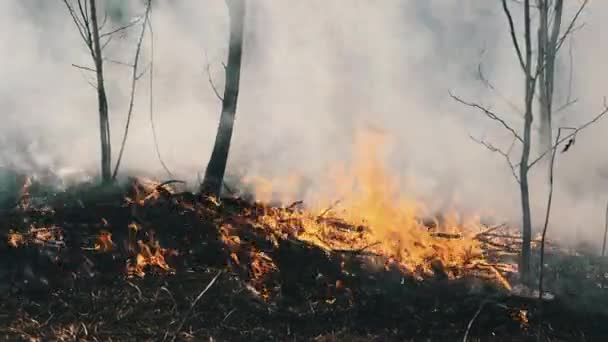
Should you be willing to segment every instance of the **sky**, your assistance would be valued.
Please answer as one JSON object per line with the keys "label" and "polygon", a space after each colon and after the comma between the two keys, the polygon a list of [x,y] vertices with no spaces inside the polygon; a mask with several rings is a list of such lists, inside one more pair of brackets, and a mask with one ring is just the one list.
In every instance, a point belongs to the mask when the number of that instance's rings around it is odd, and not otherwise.
{"label": "sky", "polygon": [[[228,171],[232,176],[262,177],[274,183],[276,191],[306,198],[327,187],[327,171],[334,164],[350,162],[357,128],[370,126],[388,136],[383,152],[389,171],[401,179],[400,191],[439,209],[454,206],[465,212],[486,211],[498,219],[518,223],[520,212],[518,188],[504,159],[474,142],[470,137],[482,138],[506,150],[510,142],[509,133],[479,112],[455,102],[448,92],[491,108],[519,131],[522,127],[523,81],[512,46],[500,1],[460,0],[282,0],[248,0],[240,96]],[[0,2],[0,118],[0,165],[30,172],[50,168],[59,173],[71,168],[97,173],[100,156],[96,92],[87,82],[94,76],[71,65],[93,65],[62,0],[7,0]],[[222,64],[227,55],[228,15],[223,1],[155,0],[152,12],[153,36],[147,34],[141,63],[146,66],[153,59],[153,113],[160,151],[165,163],[177,177],[193,181],[206,165],[213,145],[221,106],[208,82],[207,64],[218,89],[223,86]],[[569,241],[598,241],[601,235],[608,196],[607,119],[582,132],[570,152],[558,156],[556,164],[555,205],[551,228],[555,235]],[[608,29],[608,3],[593,0],[579,20],[582,25],[562,49],[558,64],[556,108],[571,98],[578,102],[555,115],[557,126],[578,126],[601,110],[603,98],[608,91],[605,64],[608,48],[601,45],[601,34]],[[150,72],[138,82],[132,126],[125,152],[123,171],[167,177],[157,158],[150,123]],[[130,70],[122,65],[108,62],[106,66],[114,160],[122,137],[127,111]],[[111,14],[108,27],[118,26],[143,13],[143,1],[106,1],[99,1]],[[534,226],[541,225],[546,201],[546,168],[539,167],[532,172]],[[107,49],[107,58],[128,63],[133,58],[138,27],[112,42]],[[281,180],[297,174],[305,181],[295,193]],[[511,3],[516,25],[521,28],[522,7]],[[579,1],[568,1],[565,22],[571,18]],[[479,67],[496,90],[488,89],[478,76]]]}

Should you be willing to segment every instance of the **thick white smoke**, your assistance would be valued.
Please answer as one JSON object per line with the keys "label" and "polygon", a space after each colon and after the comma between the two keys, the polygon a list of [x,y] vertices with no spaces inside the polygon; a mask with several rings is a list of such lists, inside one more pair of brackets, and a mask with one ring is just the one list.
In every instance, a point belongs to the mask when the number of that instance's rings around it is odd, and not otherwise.
{"label": "thick white smoke", "polygon": [[[310,189],[317,189],[328,164],[347,160],[353,145],[353,130],[359,123],[384,129],[391,138],[390,168],[405,179],[402,191],[431,200],[439,207],[456,203],[464,209],[491,208],[496,216],[517,222],[519,215],[518,189],[504,160],[470,140],[469,134],[507,148],[510,136],[480,113],[453,102],[447,91],[491,107],[517,128],[522,124],[513,106],[521,108],[523,83],[510,42],[506,22],[498,1],[395,0],[371,1],[249,0],[241,90],[229,173],[263,176],[272,179],[296,173],[306,178]],[[72,167],[95,171],[99,162],[98,127],[95,91],[86,83],[91,76],[70,64],[91,65],[89,56],[61,0],[7,0],[0,2],[0,66],[1,164],[28,170],[44,167]],[[207,54],[215,82],[221,89],[228,31],[227,12],[223,1],[156,1],[153,9],[154,45],[154,110],[161,154],[176,176],[193,180],[209,159],[221,106],[209,85],[205,68]],[[607,119],[584,132],[571,152],[559,156],[557,166],[556,201],[552,229],[563,237],[594,238],[601,230],[606,197],[608,160],[605,156]],[[570,54],[574,63],[571,97],[578,99],[577,104],[558,114],[556,125],[577,125],[597,113],[607,90],[603,67],[608,50],[600,44],[601,33],[608,29],[608,3],[595,1],[580,19],[585,25],[562,50],[558,81],[558,107],[569,94]],[[149,93],[147,75],[139,83],[133,122],[124,159],[125,170],[165,175],[156,157],[147,108]],[[107,62],[113,152],[118,152],[128,101],[129,69]],[[105,1],[112,9],[114,25],[142,13],[143,1]],[[539,168],[534,175],[533,194],[536,225],[542,221],[546,191],[542,178],[547,170]],[[129,62],[134,52],[132,36],[114,41],[107,51],[111,59]],[[499,91],[489,91],[477,77],[478,64]],[[147,40],[142,63],[149,63],[151,47]],[[573,1],[567,11],[570,19],[577,3]],[[517,18],[521,9],[515,2],[512,7]]]}

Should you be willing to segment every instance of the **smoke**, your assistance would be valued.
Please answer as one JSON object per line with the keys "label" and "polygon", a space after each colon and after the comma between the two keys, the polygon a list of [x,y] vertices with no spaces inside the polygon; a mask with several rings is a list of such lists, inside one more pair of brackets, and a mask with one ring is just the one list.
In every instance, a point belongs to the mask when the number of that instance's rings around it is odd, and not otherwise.
{"label": "smoke", "polygon": [[[456,206],[463,210],[483,210],[499,218],[519,222],[519,191],[504,158],[483,148],[468,137],[483,138],[506,150],[511,137],[483,114],[454,102],[447,91],[492,108],[516,128],[521,127],[522,80],[499,1],[392,0],[388,1],[292,1],[256,0],[248,4],[241,89],[228,173],[278,179],[297,174],[305,179],[302,196],[332,184],[322,184],[328,165],[349,161],[356,127],[367,124],[383,130],[391,138],[387,158],[391,171],[403,177],[402,192],[421,198],[438,208]],[[0,79],[0,106],[3,120],[0,164],[31,171],[41,167],[76,168],[96,172],[99,162],[99,135],[95,90],[86,82],[94,76],[70,64],[90,66],[92,62],[61,0],[7,0],[0,3]],[[152,13],[154,33],[154,113],[161,155],[176,176],[193,181],[209,160],[221,105],[208,83],[206,63],[210,63],[211,76],[220,90],[223,85],[222,62],[227,54],[228,16],[223,1],[155,1]],[[608,161],[604,156],[606,120],[581,133],[572,151],[557,157],[556,191],[551,233],[569,239],[595,240],[602,228]],[[603,67],[608,51],[598,43],[608,24],[608,3],[593,2],[580,20],[585,24],[563,48],[559,64],[557,107],[569,96],[578,102],[557,115],[556,126],[575,126],[591,118],[601,107],[606,86]],[[134,115],[123,163],[123,171],[164,175],[155,151],[148,112],[149,78],[147,74],[138,84]],[[128,101],[129,70],[120,64],[106,62],[114,160],[122,137]],[[547,169],[540,165],[534,170],[532,187],[536,227],[542,223],[547,190],[543,181]],[[112,9],[108,25],[118,25],[143,13],[143,2],[105,2]],[[130,63],[133,57],[135,33],[112,41],[107,49],[109,59]],[[479,64],[497,91],[489,90],[480,80],[477,73]],[[140,65],[149,63],[152,51],[148,35]],[[567,17],[571,19],[576,3],[568,3]],[[570,55],[575,63],[570,83]],[[513,10],[517,18],[522,9],[514,3]]]}

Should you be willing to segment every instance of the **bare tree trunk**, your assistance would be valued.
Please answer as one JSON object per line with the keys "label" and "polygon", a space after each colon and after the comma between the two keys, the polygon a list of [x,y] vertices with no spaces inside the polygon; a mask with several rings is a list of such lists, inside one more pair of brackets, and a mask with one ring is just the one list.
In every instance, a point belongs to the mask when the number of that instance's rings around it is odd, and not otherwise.
{"label": "bare tree trunk", "polygon": [[[552,140],[551,138],[552,134],[550,104],[549,94],[548,90],[547,69],[543,68],[538,75],[539,81],[539,110],[540,128],[539,141],[541,150],[546,150],[550,148]],[[548,0],[537,0],[537,4],[539,12],[538,38],[537,65],[540,68],[544,66],[547,61],[548,63],[549,55],[547,54],[548,42]]]}
{"label": "bare tree trunk", "polygon": [[552,108],[554,91],[555,69],[555,64],[561,27],[563,8],[563,0],[557,0],[553,3],[551,34],[549,34],[550,25],[549,14],[549,0],[538,0],[538,6],[540,14],[540,18],[538,40],[539,47],[538,52],[538,68],[540,68],[539,78],[540,132],[540,146],[542,150],[547,150],[551,148],[552,140]]}
{"label": "bare tree trunk", "polygon": [[93,55],[95,66],[97,82],[97,87],[100,130],[101,150],[101,165],[102,183],[106,184],[112,181],[111,166],[111,152],[110,131],[107,99],[105,90],[103,68],[103,61],[100,43],[99,27],[97,19],[96,0],[89,0],[92,31]]}
{"label": "bare tree trunk", "polygon": [[520,187],[522,207],[522,232],[523,236],[522,253],[520,261],[520,272],[522,280],[525,284],[529,284],[530,278],[531,232],[532,228],[528,178],[530,150],[531,150],[531,131],[533,119],[533,103],[535,87],[535,78],[532,72],[531,30],[530,5],[530,0],[524,0],[524,7],[525,33],[525,62],[524,66],[525,78],[525,114],[524,123],[523,146],[520,164]]}
{"label": "bare tree trunk", "polygon": [[201,188],[201,192],[205,194],[217,197],[219,196],[225,172],[231,141],[238,99],[242,54],[243,36],[245,13],[245,4],[244,0],[226,0],[230,18],[230,30],[228,63],[225,69],[226,80],[224,94],[222,102],[222,110],[214,146]]}

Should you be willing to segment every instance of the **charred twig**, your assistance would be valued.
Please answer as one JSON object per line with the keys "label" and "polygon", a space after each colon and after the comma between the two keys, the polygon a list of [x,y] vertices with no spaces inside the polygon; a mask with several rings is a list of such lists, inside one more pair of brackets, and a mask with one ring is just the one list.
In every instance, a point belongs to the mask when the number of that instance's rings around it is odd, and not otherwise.
{"label": "charred twig", "polygon": [[448,239],[462,239],[464,235],[460,234],[447,233],[439,232],[434,232],[436,233],[431,233],[431,236],[434,237]]}
{"label": "charred twig", "polygon": [[467,342],[470,331],[472,326],[474,322],[477,318],[481,312],[482,310],[488,302],[488,300],[485,300],[480,303],[479,307],[469,322],[466,329],[465,334],[463,338],[463,342]]}
{"label": "charred twig", "polygon": [[188,311],[184,316],[178,327],[174,333],[172,338],[171,341],[175,341],[177,337],[177,336],[183,327],[186,321],[190,315],[194,308],[198,302],[211,287],[216,281],[223,272],[221,269],[216,275],[208,284],[199,294],[192,303]]}
{"label": "charred twig", "polygon": [[334,202],[322,212],[318,215],[317,219],[321,219],[322,218],[329,212],[335,208],[342,200],[343,199],[339,199]]}
{"label": "charred twig", "polygon": [[358,254],[364,252],[365,250],[378,245],[382,243],[379,241],[372,243],[360,248],[351,250],[341,249],[333,249],[332,252],[335,253],[349,253]]}
{"label": "charred twig", "polygon": [[482,236],[487,235],[499,229],[507,226],[506,223],[503,223],[490,227],[486,230],[477,234],[472,238],[477,239]]}
{"label": "charred twig", "polygon": [[285,208],[288,210],[292,210],[297,206],[303,204],[303,201],[301,200],[297,201],[296,201],[291,204],[287,207]]}

